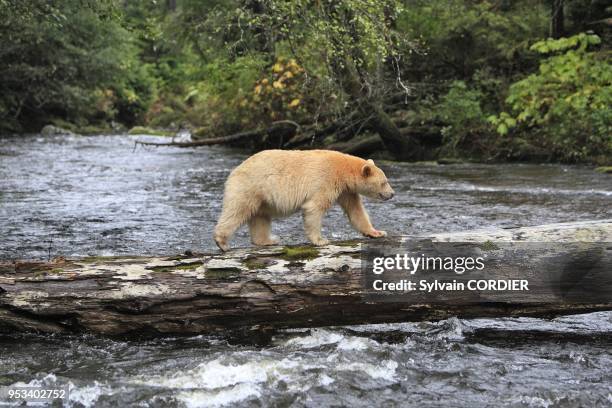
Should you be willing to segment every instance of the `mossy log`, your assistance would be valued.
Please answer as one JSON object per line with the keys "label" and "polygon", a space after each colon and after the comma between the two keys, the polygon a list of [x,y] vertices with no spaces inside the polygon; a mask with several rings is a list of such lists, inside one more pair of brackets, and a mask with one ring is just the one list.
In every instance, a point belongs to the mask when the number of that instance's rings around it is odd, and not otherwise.
{"label": "mossy log", "polygon": [[[188,255],[173,257],[91,257],[79,259],[57,259],[52,262],[15,262],[0,264],[0,332],[89,333],[116,336],[190,335],[238,330],[248,330],[445,319],[452,316],[467,317],[550,316],[601,310],[612,310],[612,298],[579,303],[522,302],[518,301],[465,303],[451,305],[378,303],[365,300],[360,254],[364,240],[336,243],[323,247],[273,247],[236,249],[225,253]],[[612,242],[612,220],[602,220],[510,229],[430,235],[432,241],[469,242],[541,241],[558,242]],[[407,237],[389,237],[387,241],[396,244]],[[524,266],[532,263],[534,259],[521,259]]]}

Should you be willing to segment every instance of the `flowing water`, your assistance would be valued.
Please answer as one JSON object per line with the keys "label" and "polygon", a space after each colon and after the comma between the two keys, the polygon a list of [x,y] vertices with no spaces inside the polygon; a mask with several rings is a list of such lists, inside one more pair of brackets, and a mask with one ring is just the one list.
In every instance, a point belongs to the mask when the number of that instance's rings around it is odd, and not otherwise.
{"label": "flowing water", "polygon": [[[71,406],[218,406],[222,405],[277,406],[471,406],[612,406],[612,313],[595,313],[554,319],[451,319],[436,323],[374,325],[286,331],[261,341],[205,336],[139,341],[121,341],[89,336],[6,335],[0,338],[0,385],[25,384],[71,384]],[[242,152],[221,148],[182,149],[134,147],[133,136],[53,137],[0,137],[0,259],[45,259],[57,256],[140,254],[175,254],[190,250],[214,250],[211,234],[220,209],[223,183],[230,170],[247,156]],[[397,194],[392,201],[365,203],[375,226],[390,233],[416,235],[490,227],[507,227],[612,217],[612,178],[585,167],[550,165],[446,165],[380,163]],[[324,221],[324,234],[333,239],[356,237],[339,209],[333,209]],[[273,228],[285,244],[304,242],[299,216],[277,222]],[[248,246],[248,231],[240,229],[232,245]]]}

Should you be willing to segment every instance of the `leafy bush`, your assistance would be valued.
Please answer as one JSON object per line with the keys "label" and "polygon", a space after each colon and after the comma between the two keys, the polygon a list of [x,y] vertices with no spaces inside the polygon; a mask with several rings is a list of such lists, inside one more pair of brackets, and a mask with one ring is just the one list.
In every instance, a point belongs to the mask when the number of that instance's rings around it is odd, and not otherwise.
{"label": "leafy bush", "polygon": [[241,101],[241,106],[247,108],[263,121],[269,122],[284,119],[301,120],[308,116],[304,91],[302,87],[304,79],[304,69],[298,65],[295,59],[286,60],[280,57],[263,77],[256,82],[251,95]]}
{"label": "leafy bush", "polygon": [[589,49],[600,44],[601,40],[597,35],[583,33],[572,37],[536,42],[530,49],[547,56],[540,64],[539,71],[511,85],[506,102],[511,111],[490,118],[500,135],[523,132],[530,142],[548,149],[552,157],[567,161],[580,161],[590,157],[612,158],[612,68],[609,51],[596,52]]}
{"label": "leafy bush", "polygon": [[53,118],[61,118],[74,122],[82,122],[97,114],[100,91],[108,88],[125,75],[126,62],[136,60],[135,50],[129,44],[130,35],[120,24],[114,16],[114,5],[111,1],[85,2],[77,0],[67,0],[60,2],[44,2],[32,0],[0,0],[0,70],[4,78],[0,82],[0,127],[11,130],[37,130]]}
{"label": "leafy bush", "polygon": [[135,63],[126,66],[126,73],[117,84],[112,87],[116,96],[114,107],[116,110],[116,119],[130,127],[138,123],[142,123],[145,115],[155,96],[156,88],[155,80],[152,76],[148,65]]}
{"label": "leafy bush", "polygon": [[255,112],[248,110],[242,102],[251,92],[255,83],[264,69],[265,61],[257,56],[245,56],[229,61],[227,57],[221,56],[214,59],[200,69],[200,79],[189,86],[183,100],[187,107],[186,118],[190,123],[208,128],[211,135],[228,133],[237,131],[246,124],[251,125]]}
{"label": "leafy bush", "polygon": [[464,81],[454,81],[451,85],[449,92],[443,97],[441,102],[438,107],[439,117],[446,123],[457,128],[463,127],[482,122],[484,117],[481,107],[481,101],[483,97],[481,92],[473,89],[469,89]]}
{"label": "leafy bush", "polygon": [[428,79],[439,80],[470,79],[479,69],[488,69],[498,76],[510,76],[535,66],[536,60],[528,51],[529,39],[545,36],[548,30],[548,7],[541,3],[524,0],[508,2],[453,0],[403,0],[404,6],[397,22],[398,30],[410,38],[410,45],[416,46],[417,52],[404,62],[409,80],[419,80]]}
{"label": "leafy bush", "polygon": [[441,100],[436,109],[440,121],[446,125],[442,130],[446,147],[446,149],[451,151],[445,153],[454,153],[459,144],[466,141],[471,137],[478,137],[486,125],[486,117],[482,110],[483,93],[476,89],[469,89],[465,82],[461,81],[453,81],[448,92]]}

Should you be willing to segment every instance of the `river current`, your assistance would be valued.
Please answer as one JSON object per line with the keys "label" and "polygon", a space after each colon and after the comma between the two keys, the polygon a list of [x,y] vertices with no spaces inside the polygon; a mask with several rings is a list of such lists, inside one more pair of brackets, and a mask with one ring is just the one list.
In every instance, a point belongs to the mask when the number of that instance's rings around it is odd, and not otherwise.
{"label": "river current", "polygon": [[[0,385],[71,384],[71,406],[101,407],[130,406],[162,407],[233,406],[463,406],[569,407],[612,406],[612,313],[603,312],[552,319],[484,319],[325,328],[279,332],[273,338],[252,340],[205,336],[138,341],[121,341],[89,336],[5,335],[0,337]],[[221,147],[193,149],[134,147],[134,136],[33,136],[0,138],[0,260],[131,254],[175,254],[190,250],[216,250],[210,235],[220,211],[223,183],[230,171],[248,154]],[[415,235],[493,227],[510,227],[612,217],[612,177],[581,166],[508,164],[504,165],[467,164],[443,165],[380,162],[397,194],[390,202],[365,202],[374,226],[390,233]],[[333,240],[357,237],[337,207],[324,219],[324,235]],[[299,216],[276,222],[272,231],[285,243],[303,243],[304,237]],[[233,246],[248,246],[248,233],[243,227],[233,242]]]}

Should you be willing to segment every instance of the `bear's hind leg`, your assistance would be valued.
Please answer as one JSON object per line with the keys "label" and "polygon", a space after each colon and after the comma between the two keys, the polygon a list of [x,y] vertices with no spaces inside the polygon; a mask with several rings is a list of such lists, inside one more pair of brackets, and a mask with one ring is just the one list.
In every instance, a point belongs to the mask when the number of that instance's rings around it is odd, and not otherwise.
{"label": "bear's hind leg", "polygon": [[326,245],[330,242],[322,237],[321,233],[322,223],[322,219],[325,211],[323,211],[319,208],[313,205],[306,205],[303,211],[304,227],[306,234],[308,238],[313,244],[319,246]]}
{"label": "bear's hind leg", "polygon": [[254,245],[275,245],[279,242],[271,234],[271,217],[264,215],[259,214],[252,217],[248,222],[250,232],[251,240]]}

